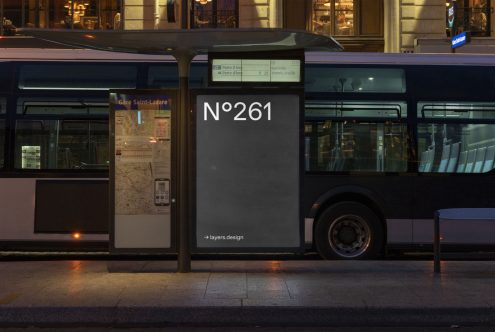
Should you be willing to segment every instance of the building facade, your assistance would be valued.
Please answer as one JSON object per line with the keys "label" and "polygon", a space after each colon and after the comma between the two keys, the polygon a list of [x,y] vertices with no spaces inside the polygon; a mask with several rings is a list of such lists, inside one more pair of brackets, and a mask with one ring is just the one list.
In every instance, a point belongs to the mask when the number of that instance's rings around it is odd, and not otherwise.
{"label": "building facade", "polygon": [[450,36],[454,30],[449,28],[449,9],[455,8],[455,32],[468,31],[472,34],[472,43],[462,48],[463,52],[493,53],[495,46],[494,31],[495,19],[493,11],[495,0],[0,0],[0,17],[4,17],[1,29],[2,35],[14,35],[16,27],[27,27],[65,29],[136,29],[273,28],[302,29],[335,37],[348,51],[389,52],[450,52]]}

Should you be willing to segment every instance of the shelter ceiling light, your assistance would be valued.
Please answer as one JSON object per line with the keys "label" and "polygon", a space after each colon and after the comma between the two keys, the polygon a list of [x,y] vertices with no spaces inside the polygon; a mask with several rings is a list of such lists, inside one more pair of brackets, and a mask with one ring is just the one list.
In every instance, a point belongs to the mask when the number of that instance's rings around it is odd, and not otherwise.
{"label": "shelter ceiling light", "polygon": [[195,0],[195,2],[197,2],[202,5],[205,5],[212,1],[213,0]]}

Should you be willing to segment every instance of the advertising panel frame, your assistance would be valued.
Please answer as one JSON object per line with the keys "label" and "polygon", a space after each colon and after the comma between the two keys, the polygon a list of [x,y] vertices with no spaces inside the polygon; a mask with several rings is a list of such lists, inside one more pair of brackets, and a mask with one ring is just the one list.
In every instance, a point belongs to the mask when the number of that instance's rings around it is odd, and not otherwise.
{"label": "advertising panel frame", "polygon": [[176,178],[177,170],[177,155],[178,151],[177,132],[177,123],[179,96],[177,89],[138,89],[134,90],[124,89],[120,90],[109,90],[109,99],[112,93],[124,94],[143,97],[150,96],[169,96],[172,101],[170,109],[171,113],[170,118],[170,138],[171,142],[170,167],[171,165],[169,186],[170,192],[169,196],[170,202],[170,247],[166,248],[142,248],[144,247],[120,248],[115,246],[115,203],[115,158],[116,154],[115,147],[115,110],[111,101],[109,104],[109,131],[110,137],[109,148],[110,158],[109,181],[109,251],[113,254],[164,254],[177,253],[178,247],[178,235],[177,214],[175,200],[178,190]]}
{"label": "advertising panel frame", "polygon": [[[247,88],[233,88],[195,89],[190,91],[191,127],[191,141],[190,158],[191,162],[190,171],[190,199],[191,205],[195,207],[190,218],[191,222],[191,247],[193,253],[244,253],[248,254],[261,253],[288,253],[301,254],[305,252],[304,216],[302,201],[302,194],[304,174],[304,88],[288,88],[278,89],[245,87]],[[299,99],[299,106],[298,147],[299,151],[298,170],[298,210],[299,226],[298,224],[299,236],[299,246],[295,247],[198,247],[197,234],[198,230],[197,223],[197,149],[197,97],[202,95],[276,95],[297,95]]]}

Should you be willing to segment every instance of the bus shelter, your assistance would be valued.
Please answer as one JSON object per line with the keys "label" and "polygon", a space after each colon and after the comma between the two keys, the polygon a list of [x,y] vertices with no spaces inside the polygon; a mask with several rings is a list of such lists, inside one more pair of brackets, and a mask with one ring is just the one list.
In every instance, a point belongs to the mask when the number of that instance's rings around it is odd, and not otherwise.
{"label": "bus shelter", "polygon": [[[256,237],[255,233],[249,235],[226,231],[208,232],[208,226],[220,215],[211,212],[215,200],[222,200],[226,206],[234,206],[231,214],[247,215],[245,220],[267,216],[275,217],[277,209],[287,211],[290,218],[300,216],[299,208],[289,208],[299,200],[298,191],[300,184],[296,178],[291,178],[278,189],[297,192],[285,202],[275,203],[273,197],[266,199],[256,198],[258,188],[250,188],[247,197],[259,199],[243,211],[236,211],[234,205],[244,198],[231,199],[241,193],[236,186],[250,187],[249,178],[265,176],[259,168],[252,173],[249,166],[243,168],[240,184],[231,184],[238,173],[237,166],[257,164],[256,158],[261,156],[267,166],[276,163],[278,157],[297,152],[292,156],[299,165],[290,172],[272,172],[275,181],[264,186],[265,192],[278,185],[283,178],[301,172],[302,127],[294,127],[294,123],[300,124],[303,100],[304,70],[299,71],[299,93],[280,80],[260,85],[266,88],[261,91],[255,79],[247,85],[255,90],[246,91],[244,84],[234,84],[226,79],[224,86],[232,85],[236,88],[210,93],[206,91],[195,93],[196,116],[191,118],[188,81],[191,61],[198,54],[232,55],[238,60],[248,53],[250,59],[263,60],[259,54],[268,55],[266,60],[270,61],[270,54],[290,54],[301,52],[300,68],[304,68],[304,51],[341,51],[342,47],[332,38],[307,32],[277,29],[247,29],[103,31],[25,29],[23,34],[73,47],[119,52],[172,55],[178,62],[179,86],[178,93],[174,91],[115,91],[110,94],[113,107],[111,115],[113,142],[111,149],[112,161],[111,173],[110,230],[111,249],[127,251],[134,249],[153,249],[148,236],[127,241],[125,237],[132,237],[137,232],[133,219],[136,212],[125,212],[124,220],[116,209],[124,209],[134,203],[119,198],[115,183],[119,176],[119,163],[125,166],[127,161],[141,164],[141,170],[134,171],[143,174],[148,164],[150,175],[143,180],[148,183],[149,205],[154,212],[138,218],[149,221],[148,235],[164,230],[160,221],[164,214],[169,214],[168,229],[172,239],[174,218],[178,225],[178,272],[188,272],[191,268],[191,226],[196,233],[195,246],[215,250],[233,247],[243,248],[256,246],[260,240],[249,241]],[[283,225],[275,226],[268,236],[281,248],[294,248],[302,245],[302,221],[299,227],[295,224],[289,240],[280,235]],[[128,147],[132,144],[122,130],[134,130],[154,144],[152,148],[139,150],[140,141],[136,139],[133,150]],[[272,144],[276,136],[288,129],[297,134],[283,145]],[[241,136],[244,145],[229,141],[226,136],[233,131]],[[206,169],[195,166],[206,164],[213,156],[221,162],[212,164]],[[270,140],[262,138],[264,129],[274,134]],[[257,151],[258,155],[248,156],[248,152],[236,153],[240,149]],[[174,249],[173,241],[165,241],[159,245]],[[210,84],[213,80],[213,66],[209,61]],[[276,148],[281,154],[266,158],[271,152]],[[262,205],[263,212],[251,213],[258,205]],[[232,123],[239,119],[244,125],[236,128]],[[270,249],[262,239],[261,248]],[[216,196],[205,191],[224,193]],[[173,144],[169,144],[172,137],[177,141]],[[283,113],[292,107],[294,112]],[[239,112],[246,108],[247,112],[243,115]],[[287,169],[278,164],[280,170]],[[221,246],[216,243],[230,243]],[[300,146],[291,150],[292,145]],[[238,156],[233,158],[225,154]]]}

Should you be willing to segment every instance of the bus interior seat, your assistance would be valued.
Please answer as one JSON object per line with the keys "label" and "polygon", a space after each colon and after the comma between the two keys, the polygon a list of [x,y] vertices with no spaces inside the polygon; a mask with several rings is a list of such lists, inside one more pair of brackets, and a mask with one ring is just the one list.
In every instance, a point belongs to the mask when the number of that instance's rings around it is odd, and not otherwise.
{"label": "bus interior seat", "polygon": [[435,150],[436,149],[432,148],[427,151],[427,160],[425,165],[424,172],[431,172],[432,170],[433,163],[435,154]]}
{"label": "bus interior seat", "polygon": [[440,164],[439,165],[437,171],[438,172],[444,172],[446,171],[450,156],[451,150],[451,144],[444,144],[443,147]]}
{"label": "bus interior seat", "polygon": [[474,166],[476,155],[477,149],[472,149],[474,150],[469,150],[467,154],[466,166],[464,172],[465,173],[472,173]]}
{"label": "bus interior seat", "polygon": [[456,173],[463,173],[465,169],[467,156],[468,151],[464,151],[460,153],[459,160],[457,167]]}
{"label": "bus interior seat", "polygon": [[479,148],[476,153],[475,164],[474,163],[473,173],[479,173],[482,171],[486,153],[487,148],[485,147],[481,147],[483,148]]}
{"label": "bus interior seat", "polygon": [[344,159],[343,154],[340,148],[336,147],[331,150],[331,161],[329,164],[329,170],[332,171],[341,171],[343,167],[344,163]]}
{"label": "bus interior seat", "polygon": [[453,173],[451,172],[455,172],[459,155],[460,147],[461,143],[459,141],[458,143],[452,144],[450,152],[450,158],[449,158],[447,167],[446,172]]}
{"label": "bus interior seat", "polygon": [[427,151],[423,151],[421,154],[421,158],[419,166],[419,172],[424,172],[425,167],[427,162],[428,150]]}
{"label": "bus interior seat", "polygon": [[485,162],[483,166],[482,171],[484,173],[488,172],[493,169],[495,158],[495,146],[490,146],[489,148],[488,146],[485,156]]}

